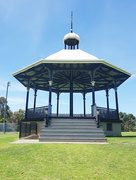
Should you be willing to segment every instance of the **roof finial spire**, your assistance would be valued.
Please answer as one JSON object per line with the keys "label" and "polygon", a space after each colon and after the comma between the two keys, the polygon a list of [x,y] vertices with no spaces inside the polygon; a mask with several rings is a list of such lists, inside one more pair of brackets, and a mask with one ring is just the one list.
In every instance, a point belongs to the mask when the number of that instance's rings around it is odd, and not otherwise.
{"label": "roof finial spire", "polygon": [[71,34],[73,31],[73,12],[71,10]]}

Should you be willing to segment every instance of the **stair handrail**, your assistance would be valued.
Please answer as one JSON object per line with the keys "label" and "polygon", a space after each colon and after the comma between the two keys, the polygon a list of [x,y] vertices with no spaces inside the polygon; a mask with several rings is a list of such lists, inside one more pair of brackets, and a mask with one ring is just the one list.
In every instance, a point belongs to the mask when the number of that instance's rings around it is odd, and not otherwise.
{"label": "stair handrail", "polygon": [[45,116],[44,120],[45,124],[45,127],[48,127],[48,105],[45,110]]}
{"label": "stair handrail", "polygon": [[100,126],[100,121],[99,112],[100,114],[99,109],[95,103],[93,106],[92,104],[92,118],[93,116],[96,120],[98,129]]}
{"label": "stair handrail", "polygon": [[51,117],[52,113],[52,105],[50,103],[47,108],[45,110],[46,117],[45,118],[45,127],[48,127]]}
{"label": "stair handrail", "polygon": [[97,115],[96,119],[97,123],[97,128],[100,128],[100,110],[97,106]]}
{"label": "stair handrail", "polygon": [[48,117],[51,117],[52,113],[52,105],[50,103],[48,106]]}
{"label": "stair handrail", "polygon": [[95,104],[91,106],[91,111],[92,117],[95,117],[96,119],[97,115],[97,108],[96,104]]}

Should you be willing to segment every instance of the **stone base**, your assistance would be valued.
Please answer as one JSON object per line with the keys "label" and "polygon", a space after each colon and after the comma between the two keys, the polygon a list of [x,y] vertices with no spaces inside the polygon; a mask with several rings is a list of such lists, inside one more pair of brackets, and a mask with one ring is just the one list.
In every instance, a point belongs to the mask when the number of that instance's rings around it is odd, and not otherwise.
{"label": "stone base", "polygon": [[[117,123],[111,122],[112,123],[105,122],[101,122],[100,124],[102,127],[104,131],[106,136],[113,137],[118,137],[122,136],[121,133],[121,123]],[[110,128],[108,126],[109,124]]]}

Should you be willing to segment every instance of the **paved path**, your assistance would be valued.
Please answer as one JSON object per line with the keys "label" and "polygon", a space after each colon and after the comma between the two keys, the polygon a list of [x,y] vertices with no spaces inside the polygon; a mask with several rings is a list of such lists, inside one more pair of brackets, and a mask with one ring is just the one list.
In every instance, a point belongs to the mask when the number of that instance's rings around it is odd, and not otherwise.
{"label": "paved path", "polygon": [[28,143],[45,143],[49,144],[54,143],[66,143],[79,144],[109,144],[106,142],[39,142],[39,140],[37,139],[21,139],[19,140],[11,143],[15,144]]}

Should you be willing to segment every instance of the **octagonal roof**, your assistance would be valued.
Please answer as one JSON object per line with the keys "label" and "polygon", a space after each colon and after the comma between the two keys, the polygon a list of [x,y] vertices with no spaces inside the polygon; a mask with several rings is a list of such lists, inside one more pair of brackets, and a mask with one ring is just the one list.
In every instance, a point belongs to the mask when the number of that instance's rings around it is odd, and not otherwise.
{"label": "octagonal roof", "polygon": [[115,87],[114,83],[114,79],[116,79],[117,87],[119,86],[127,79],[131,76],[131,74],[107,62],[103,60],[99,60],[98,58],[83,51],[78,49],[76,50],[62,50],[44,59],[38,61],[14,73],[13,72],[13,76],[25,86],[27,87],[27,79],[30,79],[30,87],[32,88],[36,88],[36,89],[48,91],[49,89],[49,83],[48,83],[50,75],[49,76],[49,71],[52,70],[53,72],[53,78],[52,91],[55,92],[69,92],[70,88],[70,75],[72,71],[73,87],[73,92],[90,92],[92,91],[91,82],[91,78],[90,76],[91,72],[95,70],[95,75],[94,80],[96,81],[95,85],[95,89],[96,91],[114,88]]}

